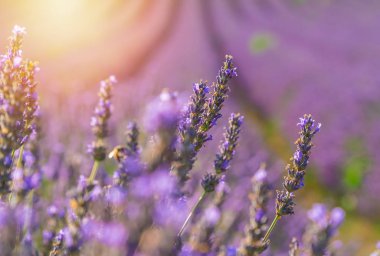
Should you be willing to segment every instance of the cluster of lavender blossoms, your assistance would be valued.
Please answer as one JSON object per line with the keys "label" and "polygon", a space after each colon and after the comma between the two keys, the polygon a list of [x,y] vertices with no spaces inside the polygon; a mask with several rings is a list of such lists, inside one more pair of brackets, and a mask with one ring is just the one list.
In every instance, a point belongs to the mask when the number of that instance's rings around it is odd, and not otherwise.
{"label": "cluster of lavender blossoms", "polygon": [[[117,140],[108,128],[112,112],[112,92],[117,80],[112,75],[100,83],[99,99],[90,123],[95,140],[90,144],[88,162],[93,166],[71,164],[68,168],[71,175],[67,180],[55,180],[43,175],[45,157],[41,135],[44,125],[39,115],[34,75],[37,70],[36,63],[23,59],[21,47],[25,29],[15,26],[7,51],[0,59],[0,255],[62,256],[75,255],[232,255],[250,256],[269,253],[276,254],[279,246],[268,239],[280,217],[294,213],[294,192],[304,186],[305,170],[309,162],[312,139],[321,128],[310,115],[303,115],[298,125],[301,129],[296,145],[297,149],[286,168],[287,172],[282,191],[277,191],[277,197],[272,199],[273,192],[266,165],[261,165],[257,172],[251,174],[251,191],[244,191],[244,196],[238,200],[232,196],[237,187],[236,176],[234,172],[237,168],[232,162],[236,154],[244,118],[239,112],[230,114],[215,158],[209,167],[195,165],[200,152],[213,137],[210,131],[222,117],[222,109],[230,90],[229,81],[237,76],[237,69],[234,65],[232,56],[227,55],[210,88],[203,80],[193,85],[193,93],[186,108],[182,107],[176,94],[165,90],[157,98],[148,104],[143,126],[138,126],[136,122],[129,122],[121,144],[109,145],[108,137]],[[329,212],[326,206],[318,204],[307,213],[310,221],[302,237],[283,239],[289,246],[289,255],[332,255],[331,242],[344,219],[344,211],[338,207]],[[268,226],[268,203],[275,199],[276,209],[274,221]],[[62,157],[68,162],[70,149],[65,149],[67,154]],[[244,202],[240,209],[233,202]]]}
{"label": "cluster of lavender blossoms", "polygon": [[[0,195],[6,195],[11,192],[12,166],[15,156],[16,151],[19,150],[19,160],[23,157],[24,146],[35,129],[35,124],[34,120],[38,110],[37,95],[35,91],[37,84],[34,79],[35,73],[39,70],[35,62],[23,58],[22,49],[22,44],[25,33],[25,28],[15,26],[9,39],[9,44],[6,54],[0,56],[0,145]],[[16,180],[22,175],[20,170],[14,175]]]}

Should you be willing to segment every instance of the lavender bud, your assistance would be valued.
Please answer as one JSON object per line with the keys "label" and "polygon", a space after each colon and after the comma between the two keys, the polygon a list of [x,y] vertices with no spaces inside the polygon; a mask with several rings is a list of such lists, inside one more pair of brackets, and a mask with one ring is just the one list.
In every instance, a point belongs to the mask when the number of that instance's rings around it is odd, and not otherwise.
{"label": "lavender bud", "polygon": [[282,191],[277,190],[276,203],[276,214],[279,216],[289,215],[294,214],[294,208],[295,204],[293,200],[294,200],[295,197],[293,193]]}
{"label": "lavender bud", "polygon": [[218,184],[220,180],[220,179],[217,175],[209,173],[208,173],[202,178],[201,183],[201,184],[205,192],[208,193],[215,191],[215,189]]}

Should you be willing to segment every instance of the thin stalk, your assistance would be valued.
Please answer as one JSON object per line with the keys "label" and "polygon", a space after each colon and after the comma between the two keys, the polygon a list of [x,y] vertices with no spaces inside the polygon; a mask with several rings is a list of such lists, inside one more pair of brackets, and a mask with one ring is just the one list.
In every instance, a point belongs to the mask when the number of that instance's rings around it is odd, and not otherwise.
{"label": "thin stalk", "polygon": [[17,164],[16,166],[17,168],[21,168],[22,166],[22,161],[24,150],[24,145],[22,145],[19,151],[19,154]]}
{"label": "thin stalk", "polygon": [[95,160],[91,171],[90,175],[88,179],[89,183],[92,183],[93,182],[95,178],[99,167],[99,163],[100,163],[99,161]]}
{"label": "thin stalk", "polygon": [[270,226],[263,239],[263,242],[266,242],[268,239],[270,235],[278,221],[281,217],[281,216],[276,214],[276,215]]}
{"label": "thin stalk", "polygon": [[191,210],[185,221],[182,226],[177,236],[177,237],[181,237],[188,223],[198,207],[199,207],[201,203],[205,197],[206,196],[206,192],[204,190],[196,203]]}
{"label": "thin stalk", "polygon": [[[22,161],[24,149],[24,145],[22,145],[19,150],[19,154],[18,159],[16,164],[16,168],[22,168]],[[12,202],[13,196],[13,192],[9,193],[8,200],[10,204],[11,205],[13,205],[17,202],[13,201]],[[12,150],[12,161],[13,159],[15,154],[15,150]],[[13,180],[11,186],[11,190],[12,192],[13,183]]]}
{"label": "thin stalk", "polygon": [[12,160],[12,164],[13,163],[15,154],[15,150],[13,149],[12,148],[11,156]]}

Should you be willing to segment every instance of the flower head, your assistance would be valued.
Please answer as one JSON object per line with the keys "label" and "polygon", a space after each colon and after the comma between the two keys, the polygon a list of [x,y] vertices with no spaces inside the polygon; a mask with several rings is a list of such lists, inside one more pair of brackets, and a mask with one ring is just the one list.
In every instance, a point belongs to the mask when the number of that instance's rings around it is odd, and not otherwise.
{"label": "flower head", "polygon": [[229,164],[233,157],[235,153],[235,149],[237,145],[237,140],[238,140],[241,127],[244,117],[239,114],[232,113],[230,117],[228,126],[226,129],[224,136],[224,140],[220,147],[220,153],[216,155],[216,159],[214,162],[214,168],[217,174],[223,173],[229,168]]}
{"label": "flower head", "polygon": [[99,161],[103,161],[106,157],[106,148],[104,140],[108,135],[108,121],[111,115],[112,111],[112,107],[111,100],[113,87],[117,82],[115,76],[110,76],[109,78],[100,82],[100,89],[98,94],[99,100],[94,112],[94,114],[91,119],[91,125],[94,136],[95,134],[95,139],[88,147],[88,152],[92,154],[94,160]]}
{"label": "flower head", "polygon": [[10,188],[10,182],[11,176],[9,168],[12,163],[12,153],[21,147],[28,141],[30,136],[35,130],[34,121],[38,111],[38,99],[36,89],[37,84],[35,80],[35,74],[38,70],[37,63],[23,58],[21,48],[25,29],[15,25],[6,54],[0,57],[0,144],[2,145],[0,149],[0,193],[5,194],[9,192]]}
{"label": "flower head", "polygon": [[311,222],[308,226],[304,235],[304,242],[306,249],[306,251],[312,255],[326,255],[328,250],[328,246],[332,238],[335,234],[340,226],[343,222],[345,217],[345,212],[340,208],[335,208],[329,211],[325,205],[321,204],[314,204],[312,208],[308,212],[308,216]]}

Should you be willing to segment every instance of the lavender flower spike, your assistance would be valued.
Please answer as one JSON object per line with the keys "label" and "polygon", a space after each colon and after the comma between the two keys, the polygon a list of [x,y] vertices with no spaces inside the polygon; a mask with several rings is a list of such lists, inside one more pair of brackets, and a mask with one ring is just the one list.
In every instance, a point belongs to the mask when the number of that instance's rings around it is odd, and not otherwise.
{"label": "lavender flower spike", "polygon": [[220,147],[220,153],[216,155],[216,159],[214,162],[214,168],[216,173],[219,174],[226,172],[229,167],[229,164],[233,157],[235,153],[235,149],[237,145],[237,140],[238,140],[241,127],[244,117],[239,114],[231,114],[229,121],[229,125],[224,134],[225,138],[224,143]]}
{"label": "lavender flower spike", "polygon": [[292,193],[297,190],[304,186],[304,180],[305,170],[309,162],[309,158],[311,149],[313,145],[311,141],[314,135],[320,130],[321,124],[317,124],[312,118],[310,114],[300,118],[300,123],[297,124],[301,129],[299,136],[295,143],[297,146],[296,152],[295,152],[293,157],[290,159],[291,163],[286,166],[286,168],[288,175],[284,177],[284,181],[283,185],[286,191],[279,192],[277,193],[276,208],[276,214],[280,216],[286,215],[294,213],[293,209],[294,205],[293,200],[294,196]]}
{"label": "lavender flower spike", "polygon": [[7,54],[0,56],[0,144],[2,145],[0,151],[0,193],[5,194],[9,193],[11,175],[9,170],[12,164],[15,151],[21,147],[19,155],[18,167],[21,167],[21,161],[23,154],[23,146],[27,141],[34,129],[33,122],[38,109],[37,96],[35,91],[36,83],[34,79],[35,74],[38,70],[36,63],[29,60],[23,59],[21,50],[23,38],[26,29],[16,26],[13,30],[13,34],[10,38],[10,44],[7,50]]}
{"label": "lavender flower spike", "polygon": [[[243,122],[244,117],[239,114],[232,113],[230,117],[228,126],[224,135],[224,139],[220,148],[220,153],[217,155],[214,166],[215,168],[215,173],[209,173],[205,174],[201,181],[201,185],[203,189],[203,191],[195,205],[193,207],[181,228],[178,234],[178,238],[180,238],[187,224],[191,218],[197,208],[200,206],[206,195],[214,191],[220,181],[222,173],[229,169],[229,163],[232,159],[237,145],[237,141],[239,137],[240,129]],[[223,168],[223,172],[216,168],[218,168],[220,162],[222,162]]]}
{"label": "lavender flower spike", "polygon": [[299,133],[299,137],[296,141],[297,148],[292,158],[290,158],[290,164],[286,165],[287,174],[284,178],[283,186],[285,190],[277,191],[276,202],[276,216],[263,240],[266,241],[277,222],[282,216],[294,214],[294,199],[295,197],[294,192],[304,186],[304,180],[305,170],[309,162],[310,151],[313,145],[311,141],[314,135],[319,132],[321,125],[320,123],[317,124],[310,114],[305,114],[297,125],[302,129]]}
{"label": "lavender flower spike", "polygon": [[203,117],[205,113],[206,109],[206,104],[207,96],[209,89],[206,83],[202,81],[194,84],[193,89],[194,94],[191,96],[189,106],[188,104],[187,109],[180,121],[179,126],[179,146],[177,150],[177,157],[172,166],[172,171],[178,178],[180,187],[189,179],[188,174],[192,168],[195,161],[196,156],[197,152],[194,146],[197,138],[197,132],[199,128],[203,121]]}
{"label": "lavender flower spike", "polygon": [[322,204],[314,204],[311,210],[308,211],[308,216],[311,222],[306,229],[304,236],[304,244],[307,255],[332,255],[328,251],[328,246],[332,238],[336,233],[338,229],[343,222],[345,217],[345,212],[340,208],[334,208],[329,212],[326,206]]}
{"label": "lavender flower spike", "polygon": [[112,110],[111,99],[113,86],[117,83],[115,76],[111,76],[107,79],[100,82],[100,89],[98,94],[99,100],[94,112],[94,115],[91,119],[91,124],[93,133],[95,136],[95,140],[90,144],[88,148],[88,152],[92,154],[94,160],[94,164],[89,177],[89,181],[93,181],[95,178],[99,164],[99,162],[103,161],[106,157],[106,152],[105,139],[108,135],[108,119],[110,118]]}
{"label": "lavender flower spike", "polygon": [[249,225],[246,226],[245,231],[245,238],[242,242],[240,246],[239,251],[242,256],[252,256],[262,252],[269,246],[269,242],[263,242],[262,240],[268,228],[267,223],[268,223],[268,219],[266,215],[266,209],[269,198],[270,198],[271,190],[270,186],[267,180],[267,172],[265,169],[265,165],[261,165],[260,169],[255,174],[252,179],[252,191],[249,196],[251,201],[250,212],[250,220]]}
{"label": "lavender flower spike", "polygon": [[213,84],[213,94],[211,99],[207,103],[206,111],[204,116],[202,125],[198,129],[197,137],[195,145],[195,149],[198,151],[203,145],[205,141],[209,140],[209,136],[206,134],[209,129],[213,127],[221,116],[220,112],[222,108],[230,90],[227,84],[229,80],[237,75],[237,69],[232,62],[233,58],[230,54],[225,56],[225,61],[220,69],[216,78],[217,82]]}
{"label": "lavender flower spike", "polygon": [[242,125],[244,117],[238,113],[232,113],[229,119],[228,127],[225,128],[224,139],[219,147],[220,151],[216,156],[216,160],[214,162],[214,174],[207,173],[202,180],[201,184],[205,192],[212,192],[218,184],[222,174],[224,174],[230,167],[230,163],[234,155]]}
{"label": "lavender flower spike", "polygon": [[106,157],[106,149],[105,145],[104,140],[108,135],[108,126],[107,122],[111,115],[112,109],[111,100],[113,87],[117,82],[115,76],[110,76],[108,79],[101,81],[100,86],[99,95],[99,100],[97,105],[95,109],[93,117],[91,119],[91,125],[94,136],[95,134],[95,139],[91,145],[89,145],[89,151],[92,155],[95,161],[103,161]]}

